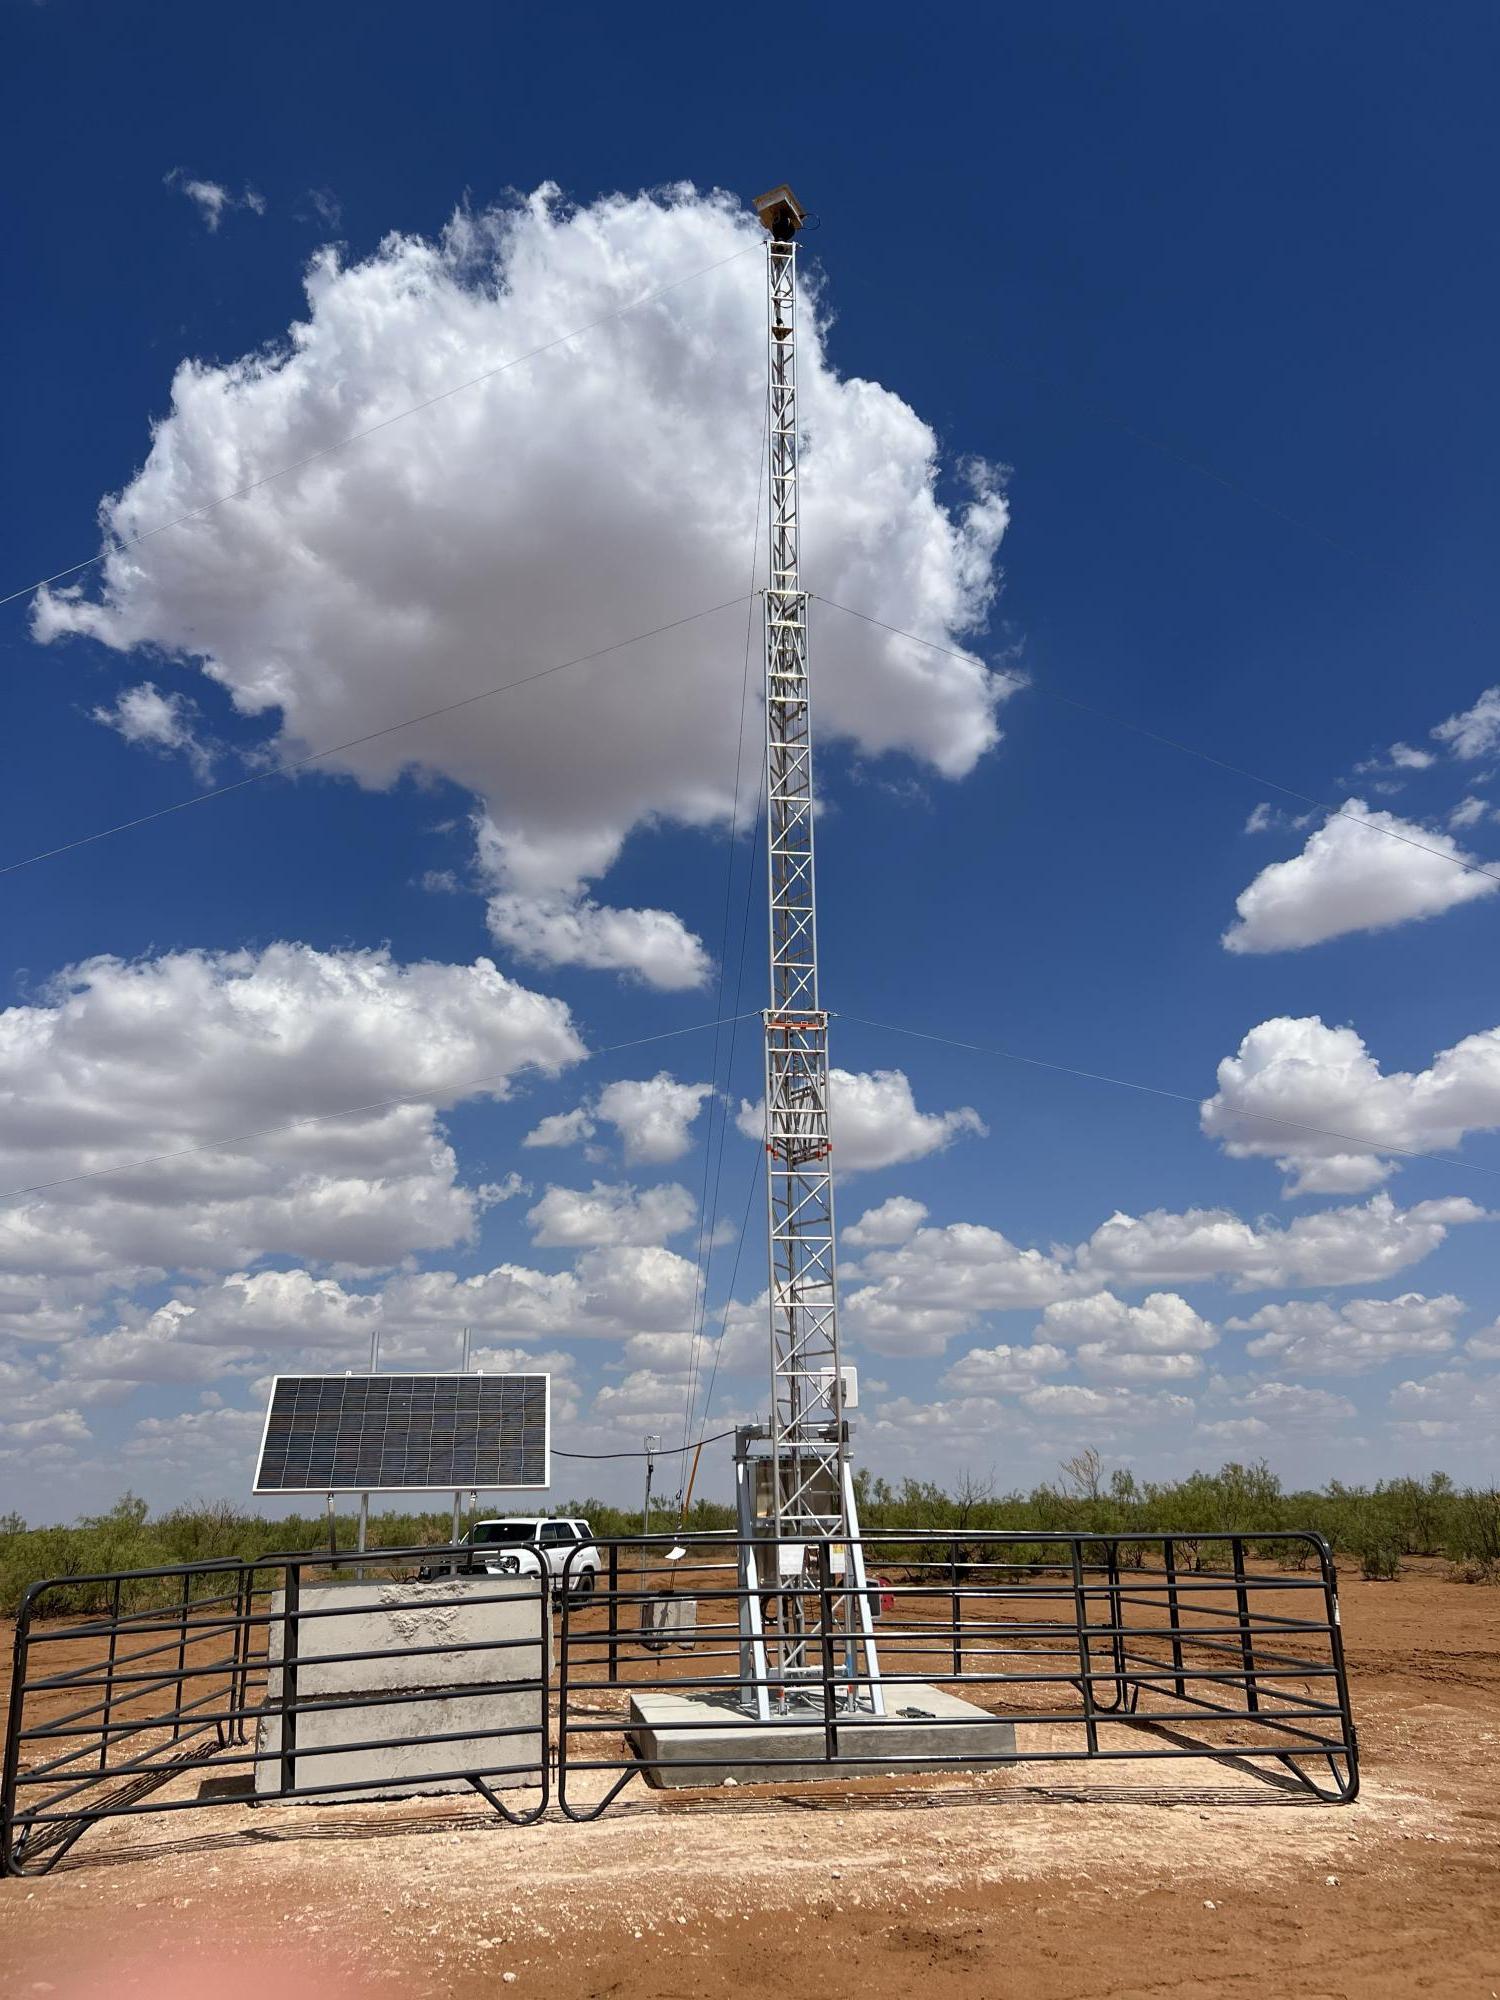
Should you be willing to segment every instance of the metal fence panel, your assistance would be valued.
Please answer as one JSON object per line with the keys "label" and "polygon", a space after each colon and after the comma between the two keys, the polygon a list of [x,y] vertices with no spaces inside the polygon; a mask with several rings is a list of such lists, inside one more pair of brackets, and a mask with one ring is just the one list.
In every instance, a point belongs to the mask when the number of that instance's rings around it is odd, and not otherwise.
{"label": "metal fence panel", "polygon": [[[744,1588],[736,1536],[702,1537],[671,1561],[672,1537],[601,1542],[597,1588],[574,1591],[580,1549],[564,1574],[502,1577],[474,1573],[467,1549],[292,1555],[44,1581],[29,1590],[18,1617],[0,1793],[0,1870],[16,1874],[51,1867],[90,1826],[117,1817],[224,1804],[226,1799],[342,1801],[423,1787],[470,1787],[514,1824],[534,1823],[555,1800],[568,1819],[597,1818],[636,1776],[653,1783],[791,1782],[1077,1763],[1123,1765],[1203,1758],[1334,1803],[1357,1795],[1358,1763],[1330,1550],[1316,1535],[933,1533],[865,1534],[863,1570],[820,1547],[815,1574]],[[756,1674],[751,1634],[796,1626],[803,1672]],[[855,1575],[865,1574],[876,1640],[873,1658],[847,1643]]]}

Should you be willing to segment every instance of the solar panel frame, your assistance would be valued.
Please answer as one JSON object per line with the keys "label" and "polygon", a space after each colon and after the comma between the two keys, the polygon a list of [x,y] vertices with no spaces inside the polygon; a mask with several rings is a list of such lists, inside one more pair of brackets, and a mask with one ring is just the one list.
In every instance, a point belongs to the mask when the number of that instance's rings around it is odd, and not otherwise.
{"label": "solar panel frame", "polygon": [[361,1492],[541,1491],[551,1485],[551,1373],[535,1373],[387,1375],[276,1375],[271,1382],[252,1490],[256,1495]]}

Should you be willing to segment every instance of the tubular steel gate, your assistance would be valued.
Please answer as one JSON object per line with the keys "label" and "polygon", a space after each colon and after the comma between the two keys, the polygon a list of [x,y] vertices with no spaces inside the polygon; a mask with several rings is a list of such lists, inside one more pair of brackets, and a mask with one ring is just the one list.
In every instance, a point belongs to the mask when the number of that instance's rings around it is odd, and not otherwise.
{"label": "tubular steel gate", "polygon": [[[471,1788],[512,1825],[533,1824],[553,1802],[573,1821],[598,1818],[637,1774],[653,1782],[717,1785],[727,1763],[774,1784],[957,1772],[1071,1763],[1158,1764],[1159,1795],[1168,1798],[1206,1758],[1234,1788],[1266,1783],[1304,1799],[1346,1804],[1357,1795],[1358,1768],[1330,1550],[1312,1535],[920,1533],[864,1537],[865,1564],[879,1642],[879,1704],[891,1723],[920,1721],[924,1748],[881,1747],[869,1682],[841,1640],[851,1586],[827,1545],[813,1577],[760,1590],[761,1622],[793,1616],[824,1637],[795,1686],[771,1682],[769,1722],[745,1713],[747,1604],[734,1536],[698,1537],[674,1563],[671,1537],[600,1542],[597,1578],[575,1547],[563,1574],[549,1577],[539,1548],[532,1576],[477,1573],[468,1547],[286,1556],[45,1581],[28,1591],[17,1621],[0,1795],[0,1869],[13,1874],[47,1870],[97,1821],[234,1801],[356,1802],[397,1792]],[[734,1749],[688,1736],[706,1724],[732,1724]],[[1014,1730],[1014,1750],[996,1754],[994,1722]],[[693,1697],[694,1708],[678,1720],[661,1696]]]}

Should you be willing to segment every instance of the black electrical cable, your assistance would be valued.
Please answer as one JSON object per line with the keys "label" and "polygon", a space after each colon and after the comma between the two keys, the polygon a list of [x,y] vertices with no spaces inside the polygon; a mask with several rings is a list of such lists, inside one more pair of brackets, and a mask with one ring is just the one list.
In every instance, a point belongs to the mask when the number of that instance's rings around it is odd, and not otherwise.
{"label": "black electrical cable", "polygon": [[686,1454],[698,1450],[701,1446],[732,1437],[735,1433],[732,1428],[709,1437],[677,1447],[663,1447],[648,1453],[644,1451],[585,1452],[552,1450],[552,1457],[572,1459],[603,1460],[654,1458]]}

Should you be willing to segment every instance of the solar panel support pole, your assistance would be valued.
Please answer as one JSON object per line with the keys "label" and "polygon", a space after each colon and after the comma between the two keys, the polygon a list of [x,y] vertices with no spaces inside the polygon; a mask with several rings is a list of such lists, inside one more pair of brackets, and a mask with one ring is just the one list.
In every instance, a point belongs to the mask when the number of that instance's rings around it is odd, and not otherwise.
{"label": "solar panel support pole", "polygon": [[[369,1510],[369,1493],[363,1490],[359,1497],[359,1505],[357,1535],[357,1548],[359,1555],[363,1557],[367,1549]],[[364,1582],[364,1569],[362,1564],[356,1568],[357,1581]]]}
{"label": "solar panel support pole", "polygon": [[[815,899],[813,763],[806,593],[801,589],[796,358],[796,236],[806,212],[784,185],[755,202],[767,232],[769,569],[764,605],[770,1004],[764,1016],[771,1391],[768,1514],[755,1531],[774,1535],[768,1580],[781,1580],[773,1678],[815,1674],[831,1643],[851,1664],[862,1653],[864,1674],[847,1697],[865,1707],[878,1707],[878,1665],[863,1598],[849,1588],[859,1567],[858,1536],[840,1366],[829,1106],[828,1019],[819,998]],[[808,1586],[807,1555],[821,1549],[841,1587],[816,1595]],[[769,1634],[744,1649],[756,1655]]]}
{"label": "solar panel support pole", "polygon": [[461,1490],[455,1490],[453,1497],[451,1542],[454,1546],[458,1545],[460,1538]]}

